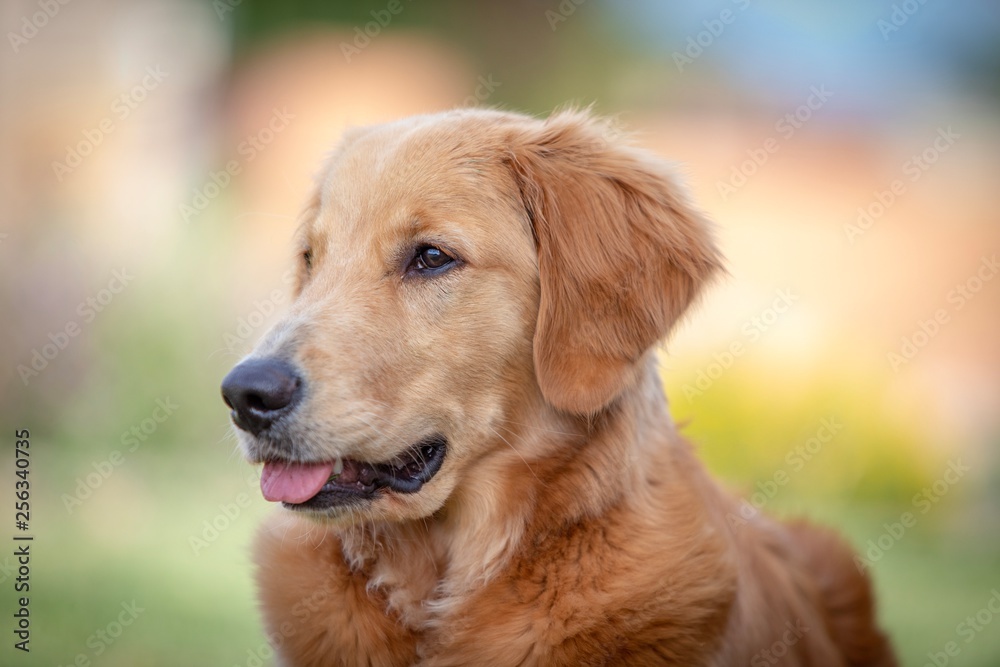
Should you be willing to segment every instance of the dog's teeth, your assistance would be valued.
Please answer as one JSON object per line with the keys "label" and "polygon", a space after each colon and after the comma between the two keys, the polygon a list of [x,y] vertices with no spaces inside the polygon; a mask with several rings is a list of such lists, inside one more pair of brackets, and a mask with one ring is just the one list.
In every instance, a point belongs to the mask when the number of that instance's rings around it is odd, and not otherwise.
{"label": "dog's teeth", "polygon": [[338,456],[335,461],[332,472],[334,476],[339,476],[343,472],[344,466],[342,457]]}

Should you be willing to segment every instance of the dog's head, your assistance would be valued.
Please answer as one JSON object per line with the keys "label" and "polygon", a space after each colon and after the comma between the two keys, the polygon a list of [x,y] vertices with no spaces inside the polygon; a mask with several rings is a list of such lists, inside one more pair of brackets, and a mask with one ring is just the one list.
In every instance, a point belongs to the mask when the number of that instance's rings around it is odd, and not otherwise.
{"label": "dog's head", "polygon": [[402,520],[428,516],[442,507],[476,462],[503,444],[508,419],[525,405],[536,404],[571,415],[589,416],[608,409],[637,378],[647,354],[683,313],[720,262],[706,222],[686,204],[664,164],[614,138],[607,125],[579,112],[561,112],[544,121],[494,111],[464,110],[352,131],[328,161],[299,232],[298,283],[290,312],[224,380],[222,390],[249,460],[263,463],[263,495],[290,508],[329,518]]}

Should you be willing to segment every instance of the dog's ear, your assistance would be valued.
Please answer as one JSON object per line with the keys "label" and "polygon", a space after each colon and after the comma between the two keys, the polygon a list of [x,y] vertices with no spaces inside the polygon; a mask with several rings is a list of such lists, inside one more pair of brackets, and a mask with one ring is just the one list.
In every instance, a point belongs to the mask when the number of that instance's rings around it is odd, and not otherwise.
{"label": "dog's ear", "polygon": [[593,414],[603,409],[636,379],[642,356],[667,334],[709,278],[721,268],[721,260],[707,221],[687,204],[665,163],[616,139],[608,125],[581,112],[569,111],[554,115],[542,124],[520,127],[510,139],[511,165],[536,238],[540,279],[540,306],[534,341],[534,361],[538,383],[547,401],[559,409],[579,414]]}

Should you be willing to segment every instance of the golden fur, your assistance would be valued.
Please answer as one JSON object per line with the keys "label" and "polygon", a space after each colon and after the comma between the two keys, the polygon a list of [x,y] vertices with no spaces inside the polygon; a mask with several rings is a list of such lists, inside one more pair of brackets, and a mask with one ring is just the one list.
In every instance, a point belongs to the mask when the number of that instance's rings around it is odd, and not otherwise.
{"label": "golden fur", "polygon": [[[301,229],[303,256],[296,299],[287,317],[259,344],[257,355],[282,355],[305,371],[311,393],[294,415],[292,457],[387,461],[432,430],[447,435],[449,449],[440,471],[416,494],[383,493],[371,503],[308,517],[281,510],[261,528],[256,545],[259,591],[269,638],[286,665],[819,665],[895,665],[890,645],[875,625],[869,582],[852,565],[851,552],[831,533],[802,524],[787,525],[759,516],[737,526],[738,504],[711,480],[671,422],[652,351],[722,265],[707,222],[686,202],[663,162],[629,145],[590,115],[568,110],[543,121],[496,111],[462,110],[351,131],[327,163]],[[431,243],[461,258],[461,267],[429,280],[410,280],[401,275],[400,259],[419,243]]]}

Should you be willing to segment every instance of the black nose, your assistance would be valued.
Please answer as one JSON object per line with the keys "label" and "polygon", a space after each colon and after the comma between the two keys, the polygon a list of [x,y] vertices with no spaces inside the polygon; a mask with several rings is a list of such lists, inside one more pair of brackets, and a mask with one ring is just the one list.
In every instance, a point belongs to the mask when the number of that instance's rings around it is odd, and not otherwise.
{"label": "black nose", "polygon": [[284,361],[266,358],[246,360],[232,369],[222,382],[222,394],[225,402],[233,410],[233,419],[237,426],[256,435],[270,427],[272,423],[291,409],[301,394],[302,382],[294,367]]}

